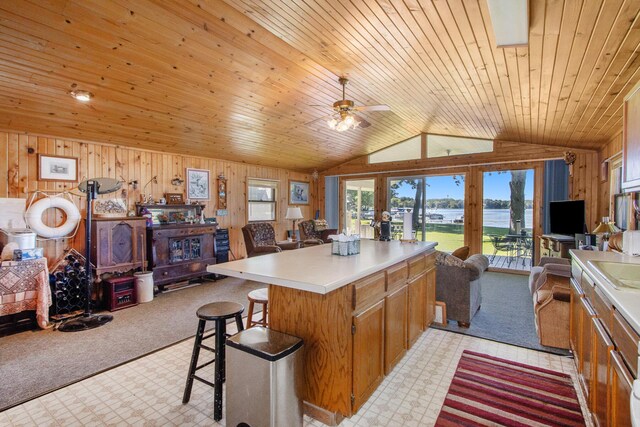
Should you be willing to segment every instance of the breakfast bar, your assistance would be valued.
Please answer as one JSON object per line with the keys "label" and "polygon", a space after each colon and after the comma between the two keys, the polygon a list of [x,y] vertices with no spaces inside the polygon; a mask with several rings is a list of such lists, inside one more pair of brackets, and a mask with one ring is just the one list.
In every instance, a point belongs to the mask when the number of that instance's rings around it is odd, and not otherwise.
{"label": "breakfast bar", "polygon": [[331,244],[315,246],[240,260],[208,267],[208,272],[269,283],[269,324],[272,329],[303,338],[305,350],[305,377],[303,395],[306,413],[330,425],[337,425],[342,419],[355,413],[433,320],[435,315],[435,242],[404,243],[399,241],[383,242],[362,239],[360,254],[348,256],[331,255]]}

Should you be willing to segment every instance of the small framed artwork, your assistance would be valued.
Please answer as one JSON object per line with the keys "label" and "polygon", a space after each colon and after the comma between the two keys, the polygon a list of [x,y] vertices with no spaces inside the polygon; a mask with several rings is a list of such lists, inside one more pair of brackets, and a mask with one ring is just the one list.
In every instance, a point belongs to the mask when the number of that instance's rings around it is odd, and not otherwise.
{"label": "small framed artwork", "polygon": [[181,193],[165,193],[165,197],[167,204],[184,204],[183,194]]}
{"label": "small framed artwork", "polygon": [[309,182],[295,181],[289,180],[289,205],[305,205],[309,204]]}
{"label": "small framed artwork", "polygon": [[53,156],[38,154],[38,181],[72,181],[76,183],[78,174],[78,159],[73,157]]}
{"label": "small framed artwork", "polygon": [[209,177],[209,170],[194,169],[186,168],[187,182],[187,199],[194,200],[210,200]]}

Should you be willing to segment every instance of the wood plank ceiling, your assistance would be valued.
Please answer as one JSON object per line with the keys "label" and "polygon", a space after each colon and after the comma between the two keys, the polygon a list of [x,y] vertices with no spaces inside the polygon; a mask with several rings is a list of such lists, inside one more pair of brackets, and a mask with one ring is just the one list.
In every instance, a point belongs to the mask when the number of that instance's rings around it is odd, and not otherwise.
{"label": "wood plank ceiling", "polygon": [[[0,128],[282,167],[298,170],[324,169],[424,132],[597,149],[621,129],[622,98],[639,81],[640,0],[530,0],[530,41],[527,47],[496,49],[486,0],[231,0],[223,1],[115,0],[1,0],[0,5]],[[327,107],[341,97],[337,76],[348,75],[347,97],[360,105],[387,103],[393,110],[363,115],[373,126],[337,134],[321,121],[305,124],[330,112]],[[72,88],[86,89],[96,94],[91,104],[80,104],[67,94]]]}

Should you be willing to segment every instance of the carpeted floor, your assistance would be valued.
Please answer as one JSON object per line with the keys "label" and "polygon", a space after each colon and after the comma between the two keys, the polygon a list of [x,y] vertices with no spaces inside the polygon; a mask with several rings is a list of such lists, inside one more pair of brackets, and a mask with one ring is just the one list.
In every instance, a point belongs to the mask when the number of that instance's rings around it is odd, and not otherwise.
{"label": "carpeted floor", "polygon": [[214,282],[206,282],[201,285],[159,295],[151,302],[112,313],[115,319],[103,327],[83,332],[67,333],[51,330],[36,330],[0,338],[0,411],[6,408],[77,381],[195,335],[197,323],[196,310],[203,304],[216,301],[236,301],[247,307],[247,295],[251,290],[266,286],[260,283],[232,278],[227,278]]}
{"label": "carpeted floor", "polygon": [[473,318],[469,328],[462,328],[454,321],[449,321],[447,327],[433,326],[444,330],[489,339],[500,342],[561,355],[568,355],[569,351],[540,345],[535,328],[532,298],[528,288],[528,276],[515,274],[485,272],[482,281],[482,303],[480,309]]}

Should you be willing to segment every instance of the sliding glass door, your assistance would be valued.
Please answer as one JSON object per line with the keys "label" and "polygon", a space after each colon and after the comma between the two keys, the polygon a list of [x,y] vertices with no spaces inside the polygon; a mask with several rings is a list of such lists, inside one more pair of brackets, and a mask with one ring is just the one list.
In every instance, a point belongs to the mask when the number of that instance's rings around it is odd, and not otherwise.
{"label": "sliding glass door", "polygon": [[459,247],[464,245],[464,175],[445,175],[443,176],[424,176],[391,178],[388,182],[388,209],[392,216],[392,238],[397,239],[402,238],[403,222],[405,214],[411,215],[411,223],[417,239],[423,241],[437,241],[439,250],[452,251]]}
{"label": "sliding glass door", "polygon": [[483,173],[483,253],[488,256],[492,267],[523,270],[530,270],[533,253],[533,208],[534,186],[534,169],[520,170],[492,171]]}
{"label": "sliding glass door", "polygon": [[370,224],[374,217],[375,189],[375,179],[357,179],[355,180],[349,180],[345,181],[345,200],[343,224],[347,232],[353,234],[358,234],[363,238],[374,238],[374,229]]}

